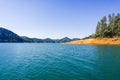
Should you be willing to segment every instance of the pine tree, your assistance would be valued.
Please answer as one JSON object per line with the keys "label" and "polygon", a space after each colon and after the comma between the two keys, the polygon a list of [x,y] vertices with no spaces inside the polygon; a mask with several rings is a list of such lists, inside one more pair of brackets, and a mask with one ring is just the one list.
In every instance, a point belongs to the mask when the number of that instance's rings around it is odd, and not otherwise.
{"label": "pine tree", "polygon": [[101,21],[101,37],[104,37],[105,30],[107,27],[107,22],[106,24],[107,18],[104,16]]}
{"label": "pine tree", "polygon": [[109,14],[108,16],[108,20],[107,22],[107,18],[104,16],[98,23],[96,27],[96,30],[95,37],[103,37],[101,38],[106,37],[120,37],[120,14],[119,12],[116,16],[113,12],[113,14]]}
{"label": "pine tree", "polygon": [[101,25],[99,21],[96,28],[96,36],[95,34],[96,37],[100,35]]}

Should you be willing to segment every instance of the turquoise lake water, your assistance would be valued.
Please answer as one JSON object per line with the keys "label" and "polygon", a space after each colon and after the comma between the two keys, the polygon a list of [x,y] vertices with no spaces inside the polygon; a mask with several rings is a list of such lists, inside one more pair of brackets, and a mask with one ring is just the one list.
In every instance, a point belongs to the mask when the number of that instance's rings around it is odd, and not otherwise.
{"label": "turquoise lake water", "polygon": [[116,45],[111,46],[105,45],[75,45],[57,44],[53,43],[55,44],[39,43],[0,43],[0,80],[120,80],[120,46]]}

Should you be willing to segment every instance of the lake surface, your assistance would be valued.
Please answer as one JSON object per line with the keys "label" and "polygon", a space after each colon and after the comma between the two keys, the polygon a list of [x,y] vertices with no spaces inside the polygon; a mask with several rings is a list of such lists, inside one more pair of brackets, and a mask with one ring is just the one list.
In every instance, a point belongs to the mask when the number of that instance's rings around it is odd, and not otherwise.
{"label": "lake surface", "polygon": [[116,45],[111,46],[105,45],[74,45],[60,44],[34,43],[0,43],[0,80],[120,80],[120,46]]}

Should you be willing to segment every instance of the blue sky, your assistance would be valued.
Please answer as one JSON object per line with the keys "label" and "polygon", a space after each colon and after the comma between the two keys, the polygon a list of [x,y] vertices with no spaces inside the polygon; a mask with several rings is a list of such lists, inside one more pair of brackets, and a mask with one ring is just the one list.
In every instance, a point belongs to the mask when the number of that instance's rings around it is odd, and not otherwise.
{"label": "blue sky", "polygon": [[20,36],[24,36],[42,38],[48,38],[46,37],[53,38],[57,38],[68,37],[73,38],[75,37],[82,38],[91,34],[95,32],[96,25],[99,20],[104,16],[106,16],[110,13],[119,13],[120,11],[120,0],[0,0],[0,26],[11,30],[20,35]]}

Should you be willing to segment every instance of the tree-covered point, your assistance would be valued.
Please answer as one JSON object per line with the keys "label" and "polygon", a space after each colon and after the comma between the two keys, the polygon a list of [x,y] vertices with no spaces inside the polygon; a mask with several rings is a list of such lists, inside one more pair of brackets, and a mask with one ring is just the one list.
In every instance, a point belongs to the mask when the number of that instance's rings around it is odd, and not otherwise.
{"label": "tree-covered point", "polygon": [[113,14],[109,14],[108,17],[108,18],[105,16],[99,21],[97,25],[96,30],[94,37],[98,38],[97,37],[103,38],[106,37],[120,37],[120,14],[119,12],[116,16],[113,12]]}

